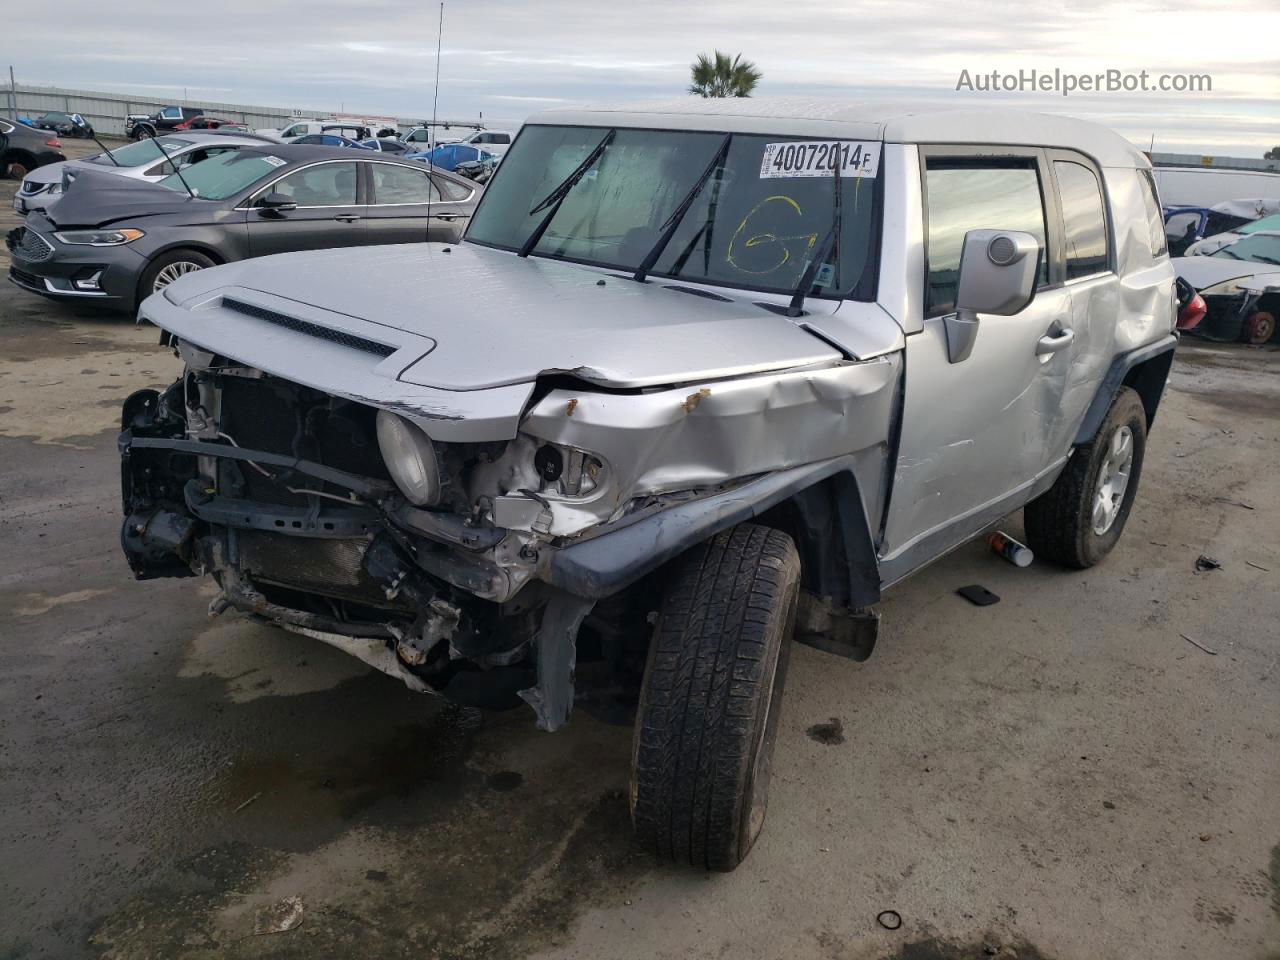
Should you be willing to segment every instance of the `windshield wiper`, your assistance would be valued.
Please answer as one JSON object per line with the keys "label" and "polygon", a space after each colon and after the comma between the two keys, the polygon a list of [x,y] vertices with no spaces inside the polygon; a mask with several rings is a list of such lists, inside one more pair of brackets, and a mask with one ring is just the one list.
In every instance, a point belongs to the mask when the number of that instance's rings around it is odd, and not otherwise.
{"label": "windshield wiper", "polygon": [[182,175],[181,171],[178,165],[164,147],[159,137],[153,137],[152,141],[164,156],[187,191],[191,198],[196,198],[197,194],[190,186]]}
{"label": "windshield wiper", "polygon": [[1256,261],[1274,265],[1280,265],[1280,260],[1255,253],[1252,258]]}
{"label": "windshield wiper", "polygon": [[518,256],[527,257],[536,246],[558,212],[566,196],[604,152],[616,134],[616,129],[611,128],[577,168],[539,203],[528,212],[530,216],[548,208],[547,213],[523,244],[518,252]]}
{"label": "windshield wiper", "polygon": [[818,271],[829,255],[834,251],[834,276],[832,282],[838,285],[839,255],[839,237],[842,215],[842,160],[838,150],[833,168],[834,174],[834,204],[832,224],[822,243],[806,267],[794,292],[787,313],[788,317],[794,318],[802,315],[805,296],[812,289]]}
{"label": "windshield wiper", "polygon": [[663,225],[663,231],[658,241],[641,262],[633,276],[634,280],[644,283],[648,274],[670,241],[683,218],[714,173],[724,165],[733,134],[726,134],[723,139],[715,155],[695,183]]}
{"label": "windshield wiper", "polygon": [[95,134],[91,134],[91,137],[95,143],[103,149],[105,155],[114,165],[118,167],[122,166],[116,158],[112,154],[110,150],[97,138]]}

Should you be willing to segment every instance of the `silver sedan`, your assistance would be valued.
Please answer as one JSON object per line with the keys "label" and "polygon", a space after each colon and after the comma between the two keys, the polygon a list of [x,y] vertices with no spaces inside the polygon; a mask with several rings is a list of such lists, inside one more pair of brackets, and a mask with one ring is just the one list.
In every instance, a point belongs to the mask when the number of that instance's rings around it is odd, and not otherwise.
{"label": "silver sedan", "polygon": [[95,156],[45,165],[27,173],[13,199],[13,207],[19,215],[46,210],[59,199],[65,187],[81,170],[90,169],[140,180],[156,182],[174,173],[174,163],[180,170],[217,154],[260,145],[267,141],[255,135],[240,135],[205,132],[183,133],[144,139]]}

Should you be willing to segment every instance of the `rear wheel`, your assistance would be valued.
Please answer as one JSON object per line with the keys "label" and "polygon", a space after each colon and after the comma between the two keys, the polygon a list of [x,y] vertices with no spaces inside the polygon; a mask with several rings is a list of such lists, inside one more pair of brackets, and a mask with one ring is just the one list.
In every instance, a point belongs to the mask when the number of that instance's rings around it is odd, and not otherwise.
{"label": "rear wheel", "polygon": [[167,252],[156,258],[145,270],[139,284],[139,301],[159,291],[184,275],[216,265],[214,260],[205,254],[195,250],[180,249]]}
{"label": "rear wheel", "polygon": [[800,559],[791,537],[766,527],[746,523],[690,550],[678,563],[665,596],[649,654],[636,723],[631,792],[631,815],[639,842],[659,856],[713,870],[731,871],[745,858],[759,834],[765,818],[773,748],[800,583]]}
{"label": "rear wheel", "polygon": [[15,151],[5,156],[3,162],[0,166],[0,171],[4,172],[14,180],[23,180],[31,170],[35,169],[36,165],[35,160],[28,155],[19,151]]}
{"label": "rear wheel", "polygon": [[1276,319],[1272,313],[1265,311],[1256,311],[1245,320],[1244,331],[1247,342],[1254,345],[1266,344],[1274,336],[1276,329]]}
{"label": "rear wheel", "polygon": [[1024,524],[1029,544],[1036,553],[1063,565],[1083,569],[1097,564],[1113,549],[1122,532],[1136,494],[1144,456],[1146,437],[1146,415],[1141,399],[1131,387],[1121,387],[1108,414],[1093,440],[1077,448],[1052,488],[1024,508]]}

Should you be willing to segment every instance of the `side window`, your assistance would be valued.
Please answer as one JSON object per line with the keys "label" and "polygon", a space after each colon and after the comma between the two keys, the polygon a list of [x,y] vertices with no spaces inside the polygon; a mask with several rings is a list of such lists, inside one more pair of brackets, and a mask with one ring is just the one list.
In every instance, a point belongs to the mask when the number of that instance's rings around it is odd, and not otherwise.
{"label": "side window", "polygon": [[1005,229],[1031,233],[1040,245],[1038,284],[1047,283],[1047,257],[1044,206],[1038,172],[1034,160],[999,161],[938,158],[926,160],[925,180],[928,226],[927,251],[926,316],[938,316],[954,310],[961,253],[965,234],[972,229]]}
{"label": "side window", "polygon": [[473,193],[470,189],[440,177],[435,177],[433,181],[445,200],[454,201],[460,201],[465,200]]}
{"label": "side window", "polygon": [[161,116],[166,119],[176,119],[181,117],[182,113],[180,109],[176,107],[171,107],[163,110]]}
{"label": "side window", "polygon": [[294,172],[275,184],[271,190],[289,197],[301,207],[347,206],[356,204],[357,165],[353,162],[337,162],[316,165]]}
{"label": "side window", "polygon": [[510,144],[511,139],[509,134],[501,133],[495,133],[490,135],[491,138],[488,142],[493,144],[504,145]]}
{"label": "side window", "polygon": [[1168,254],[1167,240],[1154,177],[1149,169],[1138,169],[1136,173],[1140,182],[1139,187],[1146,209],[1151,242],[1151,251],[1153,258]]}
{"label": "side window", "polygon": [[282,137],[287,138],[302,136],[306,133],[306,124],[295,124],[288,128],[282,133]]}
{"label": "side window", "polygon": [[1068,280],[1107,271],[1108,266],[1107,222],[1100,187],[1094,171],[1082,164],[1070,161],[1056,160],[1054,166],[1060,193],[1065,231],[1066,276]]}
{"label": "side window", "polygon": [[440,201],[441,195],[425,172],[380,162],[371,164],[374,187],[374,204],[415,204]]}

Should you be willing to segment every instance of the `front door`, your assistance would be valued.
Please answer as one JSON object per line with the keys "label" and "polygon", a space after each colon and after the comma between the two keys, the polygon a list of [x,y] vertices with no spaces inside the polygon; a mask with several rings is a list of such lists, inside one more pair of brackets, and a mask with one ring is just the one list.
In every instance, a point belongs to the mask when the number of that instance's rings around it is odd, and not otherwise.
{"label": "front door", "polygon": [[[250,203],[248,222],[250,253],[254,257],[284,252],[362,245],[366,242],[365,204],[360,200],[356,161],[324,161],[294,171],[256,193]],[[272,193],[283,195],[297,203],[296,208],[283,211],[263,206],[262,199]]]}
{"label": "front door", "polygon": [[[907,338],[905,398],[897,463],[881,550],[882,579],[892,582],[979,532],[1055,471],[1068,450],[1049,445],[1066,378],[1058,356],[1071,341],[1072,296],[1064,284],[1056,244],[1058,212],[1045,154],[1032,148],[922,148],[925,254],[924,330]],[[971,354],[963,362],[949,363],[943,317],[954,313],[960,255],[966,232],[982,228],[1024,231],[1036,236],[1041,248],[1036,294],[1028,306],[1013,316],[980,315],[980,328]]]}

